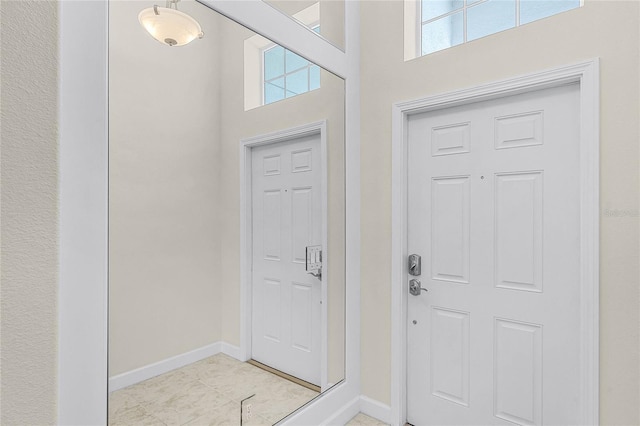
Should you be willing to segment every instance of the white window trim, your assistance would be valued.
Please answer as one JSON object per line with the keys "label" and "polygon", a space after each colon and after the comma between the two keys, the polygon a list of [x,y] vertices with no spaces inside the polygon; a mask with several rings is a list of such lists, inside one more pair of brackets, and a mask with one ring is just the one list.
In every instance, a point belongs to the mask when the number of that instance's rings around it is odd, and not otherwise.
{"label": "white window trim", "polygon": [[[489,1],[490,0],[483,0],[475,1],[472,5],[467,5],[467,0],[463,1],[462,7],[446,13],[439,15],[427,20],[422,21],[422,0],[404,0],[404,60],[406,61],[448,49],[448,48],[442,49],[422,55],[422,26],[426,23],[432,22],[447,16],[462,12],[463,14],[463,40],[460,44],[449,47],[450,48],[468,43],[467,26],[467,10]],[[521,26],[520,19],[520,4],[522,0],[515,0],[515,25],[512,27],[489,34],[484,37]],[[562,13],[582,7],[584,4],[584,0],[580,0],[580,4],[575,8],[560,12]],[[549,16],[555,16],[557,13]]]}
{"label": "white window trim", "polygon": [[[265,105],[264,100],[264,52],[274,46],[279,45],[292,52],[298,54],[295,50],[288,48],[275,40],[268,39],[259,34],[257,34],[245,40],[244,45],[244,110],[247,111]],[[298,12],[292,16],[296,21],[308,28],[314,29],[320,25],[320,6],[318,2]],[[309,61],[322,67],[327,68],[308,56],[300,55]],[[345,77],[339,73],[338,76]],[[314,33],[313,37],[318,37]]]}
{"label": "white window trim", "polygon": [[421,0],[404,0],[404,60],[407,61],[420,57],[421,49],[421,28],[420,24],[421,16]]}

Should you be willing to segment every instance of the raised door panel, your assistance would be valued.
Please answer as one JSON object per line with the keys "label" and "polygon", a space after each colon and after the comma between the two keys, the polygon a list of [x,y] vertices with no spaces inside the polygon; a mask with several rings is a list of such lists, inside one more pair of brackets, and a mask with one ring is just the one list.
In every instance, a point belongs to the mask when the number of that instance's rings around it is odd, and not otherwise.
{"label": "raised door panel", "polygon": [[310,285],[294,282],[292,286],[292,309],[290,323],[292,340],[291,344],[294,349],[306,352],[311,352],[312,348],[312,338],[313,334],[312,325],[313,302],[312,289]]}
{"label": "raised door panel", "polygon": [[306,246],[311,245],[312,234],[313,230],[313,189],[310,187],[303,187],[301,188],[293,188],[291,192],[292,202],[292,209],[291,213],[292,223],[292,230],[291,234],[292,242],[292,262],[305,264]]}
{"label": "raised door panel", "polygon": [[255,231],[262,233],[263,249],[263,259],[271,261],[279,261],[281,258],[281,221],[282,213],[281,208],[282,204],[281,195],[281,190],[273,190],[265,191],[262,198],[263,205],[262,214],[263,215],[262,228]]}
{"label": "raised door panel", "polygon": [[432,156],[439,156],[466,153],[470,152],[470,123],[462,123],[436,127],[432,128],[431,135],[431,152]]}
{"label": "raised door panel", "polygon": [[312,162],[313,160],[313,153],[311,148],[307,148],[309,149],[295,150],[291,153],[291,172],[294,173],[308,172],[313,170]]}
{"label": "raised door panel", "polygon": [[498,117],[495,118],[495,149],[502,149],[542,145],[543,143],[543,111],[536,111],[527,113]]}
{"label": "raised door panel", "polygon": [[470,384],[469,367],[470,354],[469,337],[470,320],[469,313],[434,307],[433,306],[431,316],[430,367],[431,391],[433,395],[464,406],[469,405],[469,388]]}
{"label": "raised door panel", "polygon": [[542,280],[543,274],[543,172],[538,172],[497,174],[495,186],[495,245],[495,259],[496,287],[520,290],[542,292],[543,286]]}
{"label": "raised door panel", "polygon": [[431,229],[432,245],[431,251],[432,255],[432,278],[436,280],[449,281],[459,283],[469,283],[470,206],[470,180],[468,176],[461,177],[440,177],[432,180],[432,198],[431,209],[432,225]]}
{"label": "raised door panel", "polygon": [[503,319],[495,319],[494,377],[494,416],[519,425],[542,425],[542,326]]}
{"label": "raised door panel", "polygon": [[280,342],[282,333],[281,315],[282,305],[282,285],[279,280],[271,279],[264,279],[262,293],[263,299],[260,322],[263,330],[263,337],[274,342]]}

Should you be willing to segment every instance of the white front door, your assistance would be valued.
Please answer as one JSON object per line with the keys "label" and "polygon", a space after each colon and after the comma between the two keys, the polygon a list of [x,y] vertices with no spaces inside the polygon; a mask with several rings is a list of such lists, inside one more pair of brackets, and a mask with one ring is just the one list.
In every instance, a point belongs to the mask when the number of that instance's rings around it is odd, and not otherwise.
{"label": "white front door", "polygon": [[313,384],[320,385],[321,365],[321,280],[307,273],[305,269],[305,250],[307,246],[322,244],[322,219],[320,133],[290,141],[252,148],[252,325],[252,358],[262,363]]}
{"label": "white front door", "polygon": [[408,116],[408,252],[422,256],[422,274],[406,278],[417,279],[426,291],[408,297],[407,339],[407,422],[416,425],[567,425],[579,422],[580,390],[579,364],[580,334],[579,302],[580,298],[579,85],[569,85]]}

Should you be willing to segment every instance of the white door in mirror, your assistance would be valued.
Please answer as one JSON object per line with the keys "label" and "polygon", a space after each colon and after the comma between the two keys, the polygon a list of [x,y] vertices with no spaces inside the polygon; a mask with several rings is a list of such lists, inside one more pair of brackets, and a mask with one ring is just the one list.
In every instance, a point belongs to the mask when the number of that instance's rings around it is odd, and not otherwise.
{"label": "white door in mirror", "polygon": [[[408,295],[407,342],[407,422],[417,425],[505,425],[580,424],[579,401],[581,383],[579,373],[580,287],[579,87],[574,84],[410,116],[408,124],[408,252],[422,255],[420,282],[427,292],[414,289],[416,297]],[[410,276],[407,266],[406,282],[408,294]]]}
{"label": "white door in mirror", "polygon": [[321,365],[321,299],[322,281],[306,272],[307,246],[319,245],[322,241],[322,217],[320,139],[319,135],[304,136],[289,142],[284,142],[252,148],[252,336],[252,358],[262,363],[313,384],[320,385]]}

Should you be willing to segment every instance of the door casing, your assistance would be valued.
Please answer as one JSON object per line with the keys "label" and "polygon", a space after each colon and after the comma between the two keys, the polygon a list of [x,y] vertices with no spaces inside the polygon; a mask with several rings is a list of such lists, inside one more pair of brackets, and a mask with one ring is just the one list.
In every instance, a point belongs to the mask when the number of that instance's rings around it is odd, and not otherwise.
{"label": "door casing", "polygon": [[[288,141],[294,141],[298,138],[305,136],[319,134],[320,138],[321,188],[321,210],[322,214],[321,229],[323,251],[328,249],[328,194],[326,120],[241,140],[240,148],[240,214],[240,263],[241,331],[240,354],[241,360],[246,361],[251,359],[252,314],[252,239],[252,149],[256,147]],[[328,256],[323,256],[321,300],[325,301],[321,307],[321,391],[327,390],[328,386],[328,303],[326,303],[328,294]]]}
{"label": "door casing", "polygon": [[599,420],[599,59],[589,61],[499,81],[461,90],[394,104],[392,115],[392,253],[391,257],[392,285],[392,346],[391,408],[392,424],[403,425],[406,420],[406,374],[407,338],[406,327],[408,291],[406,282],[407,236],[407,120],[410,115],[431,111],[548,88],[574,82],[580,84],[580,234],[580,316],[581,320],[580,339],[580,375],[582,379],[580,401],[582,425],[597,425]]}

